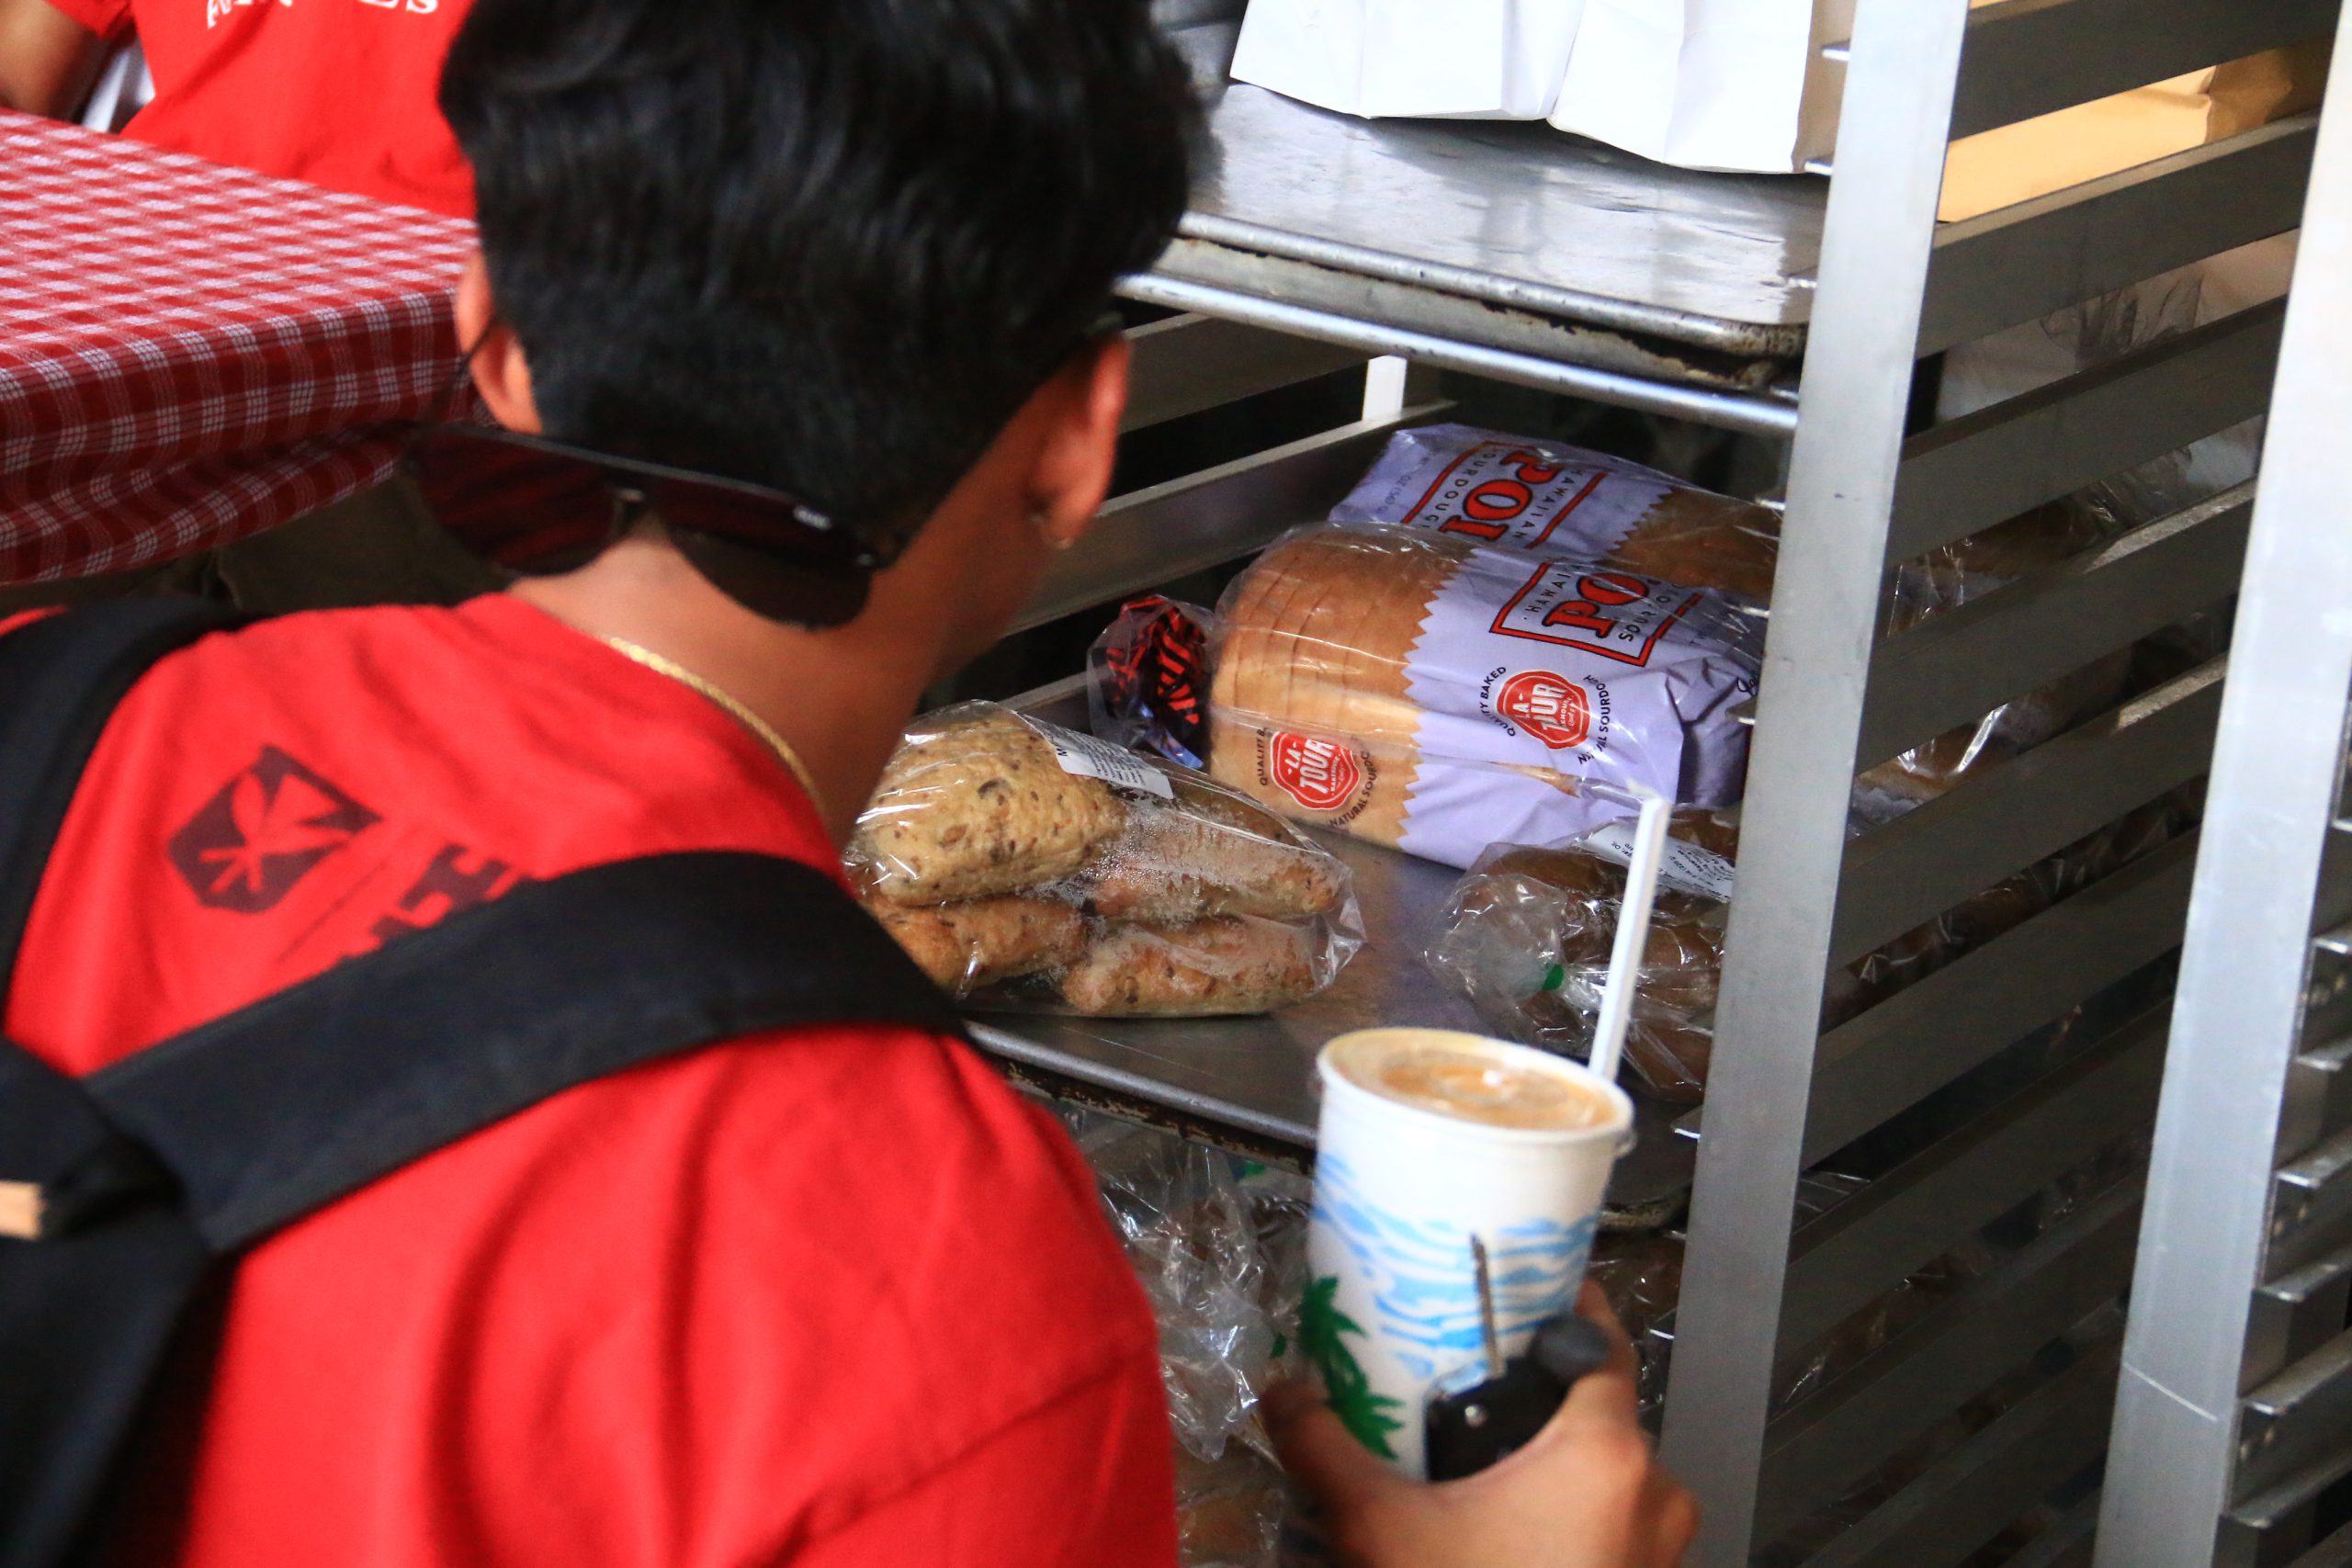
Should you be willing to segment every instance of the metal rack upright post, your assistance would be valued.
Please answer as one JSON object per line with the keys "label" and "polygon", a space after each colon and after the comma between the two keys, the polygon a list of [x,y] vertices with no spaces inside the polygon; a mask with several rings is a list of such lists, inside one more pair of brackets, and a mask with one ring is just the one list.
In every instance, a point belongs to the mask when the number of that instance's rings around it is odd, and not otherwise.
{"label": "metal rack upright post", "polygon": [[[2337,445],[2352,423],[2352,117],[2337,107],[2324,120],[2302,233],[2216,748],[2151,1168],[2098,1546],[2100,1568],[2245,1568],[2290,1561],[2301,1568],[2352,1563],[2352,1529],[2343,1510],[2319,1518],[2314,1506],[2352,1471],[2352,1118],[2343,1090],[2352,1052],[2352,818],[2346,803],[2346,697],[2352,697],[2352,509],[2345,503]],[[2352,69],[2352,45],[2338,39],[2336,69]]]}

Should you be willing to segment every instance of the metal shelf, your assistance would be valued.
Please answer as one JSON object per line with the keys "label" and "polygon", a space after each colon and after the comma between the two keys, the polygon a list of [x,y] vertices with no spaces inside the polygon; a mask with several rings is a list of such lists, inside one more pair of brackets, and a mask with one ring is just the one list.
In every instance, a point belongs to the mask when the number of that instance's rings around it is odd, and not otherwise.
{"label": "metal shelf", "polygon": [[1820,180],[1696,174],[1669,168],[1532,123],[1370,121],[1314,108],[1225,77],[1237,28],[1217,22],[1176,32],[1208,96],[1211,147],[1178,242],[1148,275],[1129,281],[1127,293],[1145,300],[1721,424],[1784,434],[1793,426],[1793,404],[1776,389],[1804,348],[1826,198]]}
{"label": "metal shelf", "polygon": [[[1323,1043],[1348,1030],[1388,1023],[1484,1031],[1469,1004],[1441,984],[1421,961],[1458,874],[1433,863],[1334,835],[1315,835],[1350,867],[1363,914],[1366,944],[1325,993],[1271,1015],[1227,1019],[1114,1020],[1033,1014],[984,1016],[974,1021],[975,1039],[1013,1068],[1062,1098],[1080,1099],[1143,1120],[1172,1123],[1203,1139],[1296,1165],[1311,1158],[1319,1097],[1312,1063]],[[1671,1124],[1678,1109],[1637,1097],[1637,1147],[1616,1166],[1608,1206],[1629,1224],[1666,1217],[1689,1189],[1697,1145]],[[1071,728],[1085,728],[1082,682],[1071,680],[1014,700],[1012,705]]]}

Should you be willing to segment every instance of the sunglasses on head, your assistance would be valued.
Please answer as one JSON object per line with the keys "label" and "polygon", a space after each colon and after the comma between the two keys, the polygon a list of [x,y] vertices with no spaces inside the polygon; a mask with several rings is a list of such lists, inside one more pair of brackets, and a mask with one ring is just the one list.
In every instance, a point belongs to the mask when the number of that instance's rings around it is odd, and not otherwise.
{"label": "sunglasses on head", "polygon": [[[584,565],[648,515],[658,517],[676,547],[712,584],[747,608],[768,618],[818,628],[845,625],[864,610],[873,576],[902,556],[922,518],[884,528],[858,527],[779,490],[635,458],[616,457],[493,426],[449,423],[447,415],[464,387],[473,355],[469,350],[442,406],[412,439],[405,465],[439,525],[478,557],[514,575],[550,575]],[[1121,328],[1121,318],[1114,311],[1098,314],[1052,363]]]}

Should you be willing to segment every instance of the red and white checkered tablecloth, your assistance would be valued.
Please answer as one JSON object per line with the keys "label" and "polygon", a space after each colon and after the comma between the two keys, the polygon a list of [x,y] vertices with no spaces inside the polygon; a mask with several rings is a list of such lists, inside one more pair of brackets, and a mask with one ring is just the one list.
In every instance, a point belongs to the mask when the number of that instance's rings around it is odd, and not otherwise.
{"label": "red and white checkered tablecloth", "polygon": [[470,223],[220,165],[41,119],[0,111],[0,582],[53,580],[157,562],[274,526],[365,488],[388,473],[399,451],[398,423],[428,412],[458,372],[450,291],[473,237]]}

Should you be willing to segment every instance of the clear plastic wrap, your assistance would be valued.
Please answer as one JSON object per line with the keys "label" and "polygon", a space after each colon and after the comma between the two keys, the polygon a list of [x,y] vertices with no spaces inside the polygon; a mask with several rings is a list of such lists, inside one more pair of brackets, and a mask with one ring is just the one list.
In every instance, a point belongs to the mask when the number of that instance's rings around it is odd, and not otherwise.
{"label": "clear plastic wrap", "polygon": [[[2132,654],[2121,649],[1864,772],[1856,780],[1854,808],[1869,821],[1884,822],[1941,795],[1973,772],[2015,756],[2121,700],[2131,677]],[[2098,545],[2118,530],[2111,512],[2086,501],[2069,500],[2049,504],[1902,564],[1895,570],[1886,630],[1894,636]]]}
{"label": "clear plastic wrap", "polygon": [[1176,1445],[1177,1506],[1182,1558],[1187,1568],[1272,1568],[1276,1562],[1288,1495],[1258,1416],[1258,1399],[1295,1341],[1297,1309],[1306,1280],[1305,1242],[1311,1186],[1304,1178],[1244,1161],[1161,1132],[1078,1111],[1063,1117],[1094,1170],[1108,1215],[1138,1276],[1159,1325],[1163,1378]]}
{"label": "clear plastic wrap", "polygon": [[[1686,1240],[1680,1232],[1662,1230],[1634,1234],[1603,1235],[1596,1243],[1588,1268],[1588,1277],[1601,1288],[1636,1349],[1638,1401],[1645,1419],[1654,1422],[1663,1406],[1673,1341],[1673,1320],[1681,1283]],[[1794,1213],[1799,1224],[1816,1217],[1860,1190],[1866,1184],[1858,1178],[1829,1172],[1808,1172],[1798,1179]],[[1784,1406],[1793,1389],[1810,1376],[1822,1375],[1818,1359],[1803,1361],[1784,1373],[1775,1397]]]}
{"label": "clear plastic wrap", "polygon": [[1329,517],[1334,522],[1389,524],[1432,530],[1473,544],[1593,561],[1689,587],[1715,589],[1759,604],[1770,596],[1779,544],[1778,518],[1764,507],[1721,495],[1628,460],[1574,446],[1457,424],[1406,430],[1391,437],[1381,457]]}
{"label": "clear plastic wrap", "polygon": [[[1895,634],[2252,476],[2259,421],[2117,474],[2078,492],[1897,566],[1885,630]],[[2137,649],[2118,651],[1866,772],[1858,781],[1855,804],[1871,821],[1885,821],[1942,794],[1973,772],[2016,755],[2153,683],[2144,673],[2150,653],[2168,645],[2198,660],[2217,650],[2227,621],[2201,615],[2188,626],[2165,629]],[[1940,387],[1939,415],[1948,421],[2187,331],[2211,317],[2203,303],[2202,274],[2224,258],[2154,278],[1953,351]],[[2284,285],[2277,256],[2238,255],[2255,263],[2254,298],[2267,298]]]}
{"label": "clear plastic wrap", "polygon": [[1288,816],[1462,867],[1495,840],[1554,842],[1625,816],[1624,807],[1577,788],[1586,777],[1702,805],[1726,804],[1741,791],[1748,737],[1736,712],[1755,692],[1761,625],[1731,598],[1587,561],[1484,547],[1426,530],[1353,524],[1308,526],[1282,538],[1232,584],[1218,609],[1209,717],[1211,774]]}
{"label": "clear plastic wrap", "polygon": [[[1589,1053],[1624,884],[1623,847],[1608,829],[1591,838],[1548,850],[1498,844],[1459,882],[1424,958],[1433,971],[1473,1004],[1488,1028],[1508,1037],[1579,1057]],[[1684,1102],[1702,1099],[1708,1076],[1736,827],[1722,815],[1682,811],[1671,823],[1671,854],[1657,894],[1625,1045],[1625,1058],[1653,1096]],[[2180,801],[2168,796],[1967,898],[1951,909],[1833,973],[1824,998],[1824,1028],[1853,1018],[1959,956],[1984,944],[2176,835],[2188,819]]]}
{"label": "clear plastic wrap", "polygon": [[1120,746],[1148,750],[1195,770],[1206,767],[1208,637],[1213,616],[1209,611],[1159,595],[1150,595],[1127,603],[1089,652],[1090,727],[1095,736]]}
{"label": "clear plastic wrap", "polygon": [[1603,1291],[1635,1348],[1637,1362],[1637,1399],[1645,1416],[1653,1419],[1663,1407],[1672,1338],[1671,1325],[1680,1290],[1685,1243],[1679,1232],[1602,1234],[1596,1241],[1588,1266],[1588,1277]]}
{"label": "clear plastic wrap", "polygon": [[962,999],[1100,1016],[1195,1016],[1264,1012],[1321,990],[1361,945],[1361,925],[1346,868],[1267,811],[1200,774],[987,704],[968,704],[926,716],[911,728],[861,819],[845,859],[866,907],[935,981]]}
{"label": "clear plastic wrap", "polygon": [[[1611,848],[1583,840],[1557,850],[1500,844],[1485,854],[1457,886],[1425,959],[1434,971],[1470,1000],[1488,1026],[1513,1039],[1579,1056],[1589,1054],[1611,955],[1625,873]],[[1669,859],[1657,890],[1624,1046],[1624,1057],[1648,1089],[1664,1099],[1697,1100],[1705,1082],[1726,914],[1733,829],[1707,814],[1682,812],[1672,821]]]}

